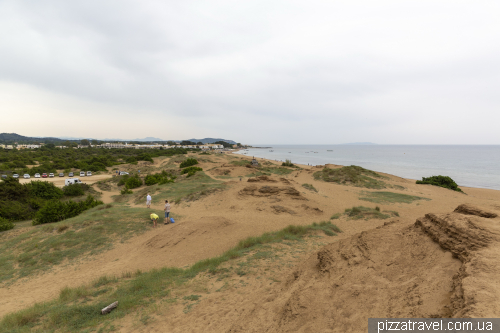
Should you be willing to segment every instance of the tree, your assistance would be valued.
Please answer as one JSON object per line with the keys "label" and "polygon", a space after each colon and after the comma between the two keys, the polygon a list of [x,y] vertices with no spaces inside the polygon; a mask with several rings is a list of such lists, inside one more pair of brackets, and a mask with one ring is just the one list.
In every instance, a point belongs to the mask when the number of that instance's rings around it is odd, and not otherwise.
{"label": "tree", "polygon": [[97,140],[91,140],[92,145],[98,145],[100,142]]}
{"label": "tree", "polygon": [[85,139],[81,140],[80,144],[84,146],[89,146],[90,144],[89,140]]}
{"label": "tree", "polygon": [[204,144],[200,141],[196,143],[198,144],[196,145],[202,145]]}
{"label": "tree", "polygon": [[181,145],[196,145],[196,143],[190,141],[184,140],[185,141],[181,141]]}

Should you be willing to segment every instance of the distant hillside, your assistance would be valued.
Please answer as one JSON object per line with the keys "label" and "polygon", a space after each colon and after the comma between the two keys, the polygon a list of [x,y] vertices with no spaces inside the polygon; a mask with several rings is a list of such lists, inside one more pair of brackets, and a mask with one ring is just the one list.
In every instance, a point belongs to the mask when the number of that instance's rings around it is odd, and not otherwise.
{"label": "distant hillside", "polygon": [[[0,133],[0,143],[7,144],[11,144],[17,142],[20,144],[29,143],[33,143],[37,142],[46,143],[51,142],[56,144],[64,141],[77,142],[79,143],[83,138],[67,137],[56,138],[54,137],[30,137],[24,136],[14,133]],[[145,137],[147,138],[127,140],[123,139],[96,139],[96,140],[104,142],[122,141],[133,142],[159,142],[161,143],[169,141],[180,142],[184,140],[164,140],[159,138],[151,137]],[[236,141],[217,138],[205,138],[203,139],[191,139],[185,141],[191,141],[196,143],[201,142],[204,144],[209,143],[213,143],[217,141],[224,141],[230,144],[236,144]],[[94,138],[87,137],[86,139],[92,140]]]}
{"label": "distant hillside", "polygon": [[[226,142],[230,144],[234,144],[238,143],[232,140],[228,140],[219,138],[205,138],[203,139],[190,139],[185,141],[187,141],[196,142],[194,143],[201,142],[204,144],[210,143],[214,143],[218,141],[222,141]],[[179,142],[181,141],[177,141],[175,142]]]}
{"label": "distant hillside", "polygon": [[28,137],[24,136],[14,133],[0,133],[0,143],[12,143],[17,142],[21,144],[22,143],[30,143],[39,142],[44,143],[51,142],[55,143],[59,142],[66,141],[58,138],[48,137],[42,138],[32,137]]}

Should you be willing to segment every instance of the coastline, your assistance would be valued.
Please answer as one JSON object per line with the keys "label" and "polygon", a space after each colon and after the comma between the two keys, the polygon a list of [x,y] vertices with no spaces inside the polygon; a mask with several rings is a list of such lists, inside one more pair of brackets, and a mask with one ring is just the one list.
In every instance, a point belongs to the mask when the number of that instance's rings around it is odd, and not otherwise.
{"label": "coastline", "polygon": [[[344,167],[345,165],[331,163],[314,165],[310,165],[297,163],[292,163],[297,166],[303,169],[307,170],[311,170],[318,171],[327,165],[336,168]],[[487,188],[470,186],[459,185],[460,188],[470,190],[477,190],[492,191],[492,193],[499,193],[500,195],[500,190],[491,188]],[[403,177],[397,175],[376,170],[371,170],[376,172],[385,176],[395,177],[403,179],[406,181],[412,182],[415,184],[418,179]],[[259,163],[260,160],[272,163],[277,166],[281,166],[282,161],[279,161],[267,158],[260,157],[256,157],[256,159]],[[237,152],[245,149],[240,149],[232,151],[230,153],[242,158],[251,160],[253,157],[248,155],[238,154]],[[426,186],[428,185],[420,184],[420,186]]]}
{"label": "coastline", "polygon": [[[270,160],[284,161],[289,158],[294,164],[308,165],[323,165],[331,163],[345,166],[356,165],[373,171],[397,175],[407,179],[420,180],[424,177],[443,175],[451,177],[459,186],[500,190],[500,173],[497,166],[500,165],[500,146],[496,145],[490,146],[444,146],[416,145],[412,146],[404,145],[348,146],[318,145],[314,146],[300,145],[281,146],[277,145],[270,152],[263,149],[248,149],[248,156],[254,155],[259,158],[264,158]],[[243,152],[235,152],[241,155]]]}

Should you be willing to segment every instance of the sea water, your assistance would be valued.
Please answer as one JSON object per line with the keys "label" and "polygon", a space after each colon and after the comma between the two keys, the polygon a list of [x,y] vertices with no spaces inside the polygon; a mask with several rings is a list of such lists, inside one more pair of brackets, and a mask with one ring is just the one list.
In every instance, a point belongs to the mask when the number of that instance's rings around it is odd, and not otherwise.
{"label": "sea water", "polygon": [[442,175],[451,177],[460,186],[484,188],[500,190],[500,145],[258,145],[265,148],[251,148],[239,151],[239,154],[280,161],[290,160],[294,163],[309,165],[323,165],[328,163],[342,165],[356,165],[369,169],[411,179],[419,180],[423,177]]}

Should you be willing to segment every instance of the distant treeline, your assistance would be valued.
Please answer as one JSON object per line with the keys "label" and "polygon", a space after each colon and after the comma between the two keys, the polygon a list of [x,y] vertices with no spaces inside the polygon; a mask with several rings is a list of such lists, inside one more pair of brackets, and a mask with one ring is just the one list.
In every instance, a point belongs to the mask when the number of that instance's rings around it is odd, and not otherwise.
{"label": "distant treeline", "polygon": [[[186,154],[190,149],[179,148],[143,150],[126,148],[122,149],[113,149],[91,148],[74,149],[70,148],[62,149],[47,145],[39,149],[29,150],[14,150],[0,149],[0,172],[4,173],[10,173],[15,172],[20,174],[49,173],[54,173],[58,170],[63,170],[78,169],[84,171],[106,171],[106,167],[110,167],[124,163],[137,163],[137,161],[148,161],[152,162],[154,157]],[[33,166],[31,169],[27,166]]]}
{"label": "distant treeline", "polygon": [[[118,140],[111,140],[81,139],[64,139],[52,137],[47,137],[43,138],[23,136],[15,133],[0,133],[0,144],[13,144],[17,142],[19,144],[33,144],[42,143],[47,144],[52,143],[56,145],[71,146],[75,146],[79,144],[86,145],[91,144],[95,145],[107,142],[115,142]],[[119,142],[125,142],[132,144],[143,144],[147,142],[173,145],[180,143],[184,145],[193,144],[193,145],[198,144],[214,143],[219,144],[235,144],[237,143],[231,140],[220,139],[207,138],[198,140],[194,139],[182,141],[168,140],[137,141],[133,140],[119,140]]]}

